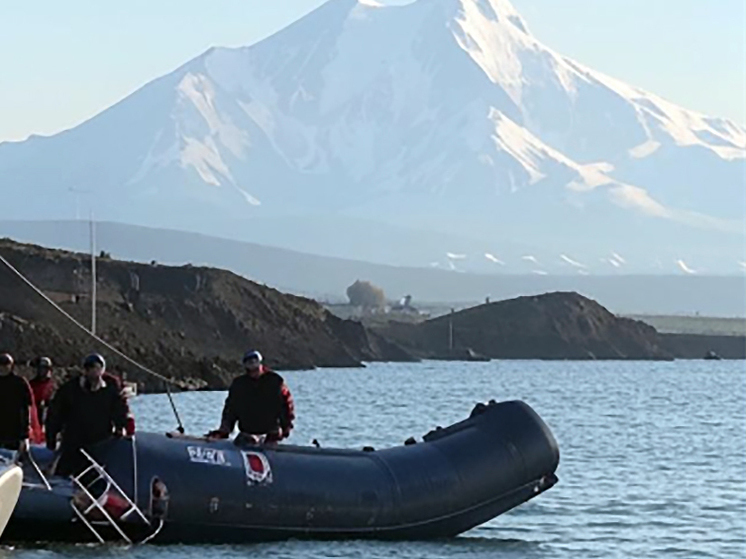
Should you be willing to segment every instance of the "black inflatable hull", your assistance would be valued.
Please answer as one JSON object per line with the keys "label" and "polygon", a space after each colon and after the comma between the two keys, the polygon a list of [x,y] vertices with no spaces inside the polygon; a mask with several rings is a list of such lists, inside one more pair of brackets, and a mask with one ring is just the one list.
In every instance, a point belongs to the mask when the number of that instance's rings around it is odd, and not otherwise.
{"label": "black inflatable hull", "polygon": [[[153,519],[163,523],[152,543],[235,543],[293,538],[426,539],[454,536],[475,527],[539,495],[558,482],[555,473],[559,460],[558,446],[547,426],[529,406],[520,401],[478,406],[467,420],[427,434],[420,443],[374,451],[339,450],[285,445],[239,447],[229,441],[212,441],[147,433],[138,434],[135,441],[121,440],[104,444],[94,453],[119,485]],[[54,493],[40,487],[25,488],[2,541],[92,541],[92,533],[74,517],[69,502],[70,490],[61,479]],[[150,529],[136,523],[123,527],[134,540],[147,536]],[[167,488],[168,500],[156,499],[153,495],[154,484]],[[107,538],[119,539],[113,530],[101,530]]]}

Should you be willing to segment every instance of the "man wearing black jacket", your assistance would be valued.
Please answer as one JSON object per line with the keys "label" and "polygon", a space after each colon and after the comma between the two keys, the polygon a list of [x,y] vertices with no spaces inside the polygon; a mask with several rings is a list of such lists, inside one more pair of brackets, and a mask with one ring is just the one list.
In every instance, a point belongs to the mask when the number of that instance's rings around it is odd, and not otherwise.
{"label": "man wearing black jacket", "polygon": [[257,351],[249,351],[244,355],[243,362],[246,373],[234,379],[229,389],[229,393],[225,403],[219,429],[208,433],[208,437],[225,438],[229,437],[237,422],[240,433],[247,436],[259,436],[266,435],[266,442],[276,442],[288,437],[293,427],[294,413],[294,403],[289,390],[282,377],[262,364],[262,355]]}
{"label": "man wearing black jacket", "polygon": [[60,458],[55,472],[59,475],[75,475],[88,465],[80,450],[115,436],[122,436],[127,424],[128,407],[116,378],[105,374],[105,360],[100,354],[91,354],[83,361],[84,374],[68,381],[59,388],[51,401],[46,422],[47,447],[53,450],[57,447],[57,436],[61,434]]}
{"label": "man wearing black jacket", "polygon": [[11,355],[3,352],[0,356],[0,448],[24,452],[28,446],[30,415],[32,400],[31,388],[25,379],[14,373],[14,361]]}

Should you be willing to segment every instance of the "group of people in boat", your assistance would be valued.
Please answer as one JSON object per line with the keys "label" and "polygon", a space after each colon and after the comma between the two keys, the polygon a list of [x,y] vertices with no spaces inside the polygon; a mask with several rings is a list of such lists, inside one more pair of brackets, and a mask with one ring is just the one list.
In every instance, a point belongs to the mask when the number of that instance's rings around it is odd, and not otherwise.
{"label": "group of people in boat", "polygon": [[[114,437],[132,437],[135,433],[135,422],[118,377],[106,371],[106,361],[102,355],[94,353],[84,358],[82,374],[72,376],[57,386],[51,359],[44,357],[34,360],[35,376],[29,381],[17,373],[13,356],[3,352],[0,356],[0,447],[18,452],[21,457],[27,452],[30,443],[43,444],[58,454],[54,475],[74,475],[86,467],[85,456],[79,451]],[[244,373],[233,379],[224,405],[219,428],[204,435],[211,440],[229,438],[237,423],[239,432],[237,439],[255,441],[262,437],[269,443],[281,441],[290,435],[295,417],[293,398],[283,378],[263,364],[262,354],[255,350],[245,352],[242,361]]]}

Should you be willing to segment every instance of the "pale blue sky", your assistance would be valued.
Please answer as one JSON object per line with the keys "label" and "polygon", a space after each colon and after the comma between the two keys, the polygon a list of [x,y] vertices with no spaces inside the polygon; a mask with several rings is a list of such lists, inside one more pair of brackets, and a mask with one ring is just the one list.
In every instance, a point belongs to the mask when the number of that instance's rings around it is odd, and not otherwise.
{"label": "pale blue sky", "polygon": [[[233,46],[250,44],[289,24],[324,1],[317,0],[129,0],[120,2],[84,0],[0,0],[0,141],[22,139],[33,133],[48,134],[69,128],[101,111],[152,79],[166,73],[214,45]],[[536,36],[552,48],[598,70],[654,92],[681,105],[746,124],[746,2],[742,0],[512,0]],[[388,0],[393,3],[406,3],[402,0]]]}

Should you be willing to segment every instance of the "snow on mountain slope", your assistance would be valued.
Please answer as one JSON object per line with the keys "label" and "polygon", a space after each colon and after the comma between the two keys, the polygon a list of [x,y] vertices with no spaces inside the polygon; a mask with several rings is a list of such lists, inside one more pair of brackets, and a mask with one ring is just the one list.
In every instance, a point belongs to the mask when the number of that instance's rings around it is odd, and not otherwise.
{"label": "snow on mountain slope", "polygon": [[[332,0],[263,42],[237,49],[214,48],[74,129],[51,137],[0,145],[0,183],[6,203],[19,218],[69,218],[75,192],[95,205],[97,217],[141,224],[182,228],[248,239],[252,233],[243,218],[338,214],[410,224],[427,229],[456,232],[478,239],[531,237],[532,242],[549,246],[561,235],[562,243],[587,247],[591,230],[599,253],[607,254],[615,239],[634,234],[647,236],[642,251],[715,239],[727,260],[744,247],[746,131],[731,122],[694,113],[565,58],[540,43],[507,0],[420,0],[405,6],[381,6],[370,1]],[[340,255],[341,245],[317,248]]]}

